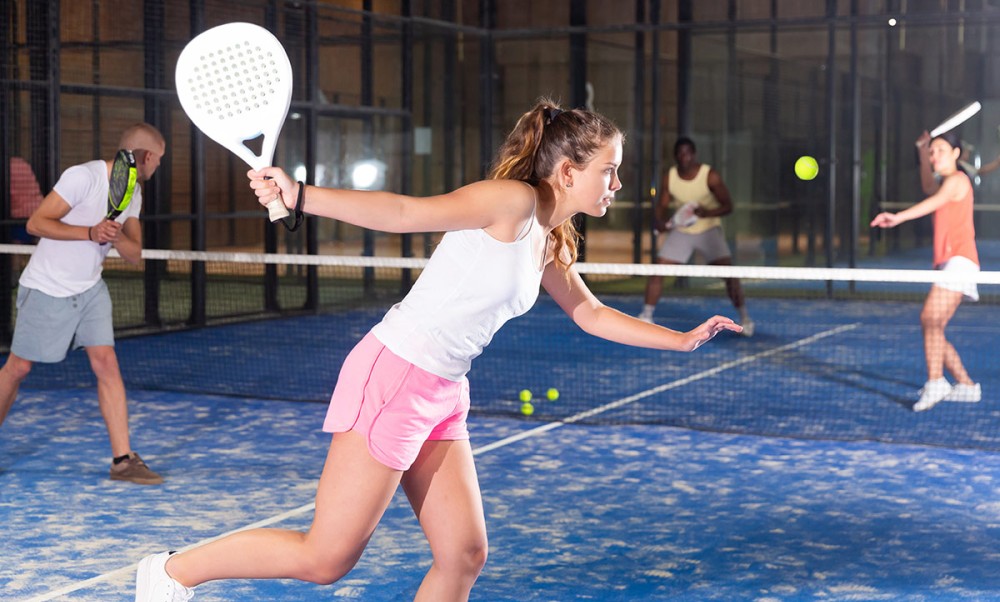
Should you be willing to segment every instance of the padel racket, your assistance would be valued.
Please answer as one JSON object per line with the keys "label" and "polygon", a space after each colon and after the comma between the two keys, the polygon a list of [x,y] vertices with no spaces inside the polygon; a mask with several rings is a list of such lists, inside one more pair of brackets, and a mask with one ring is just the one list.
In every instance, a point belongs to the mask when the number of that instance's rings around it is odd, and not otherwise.
{"label": "padel racket", "polygon": [[109,182],[107,219],[113,220],[123,213],[131,203],[137,184],[137,173],[136,162],[132,151],[123,149],[118,151],[112,165]]}
{"label": "padel racket", "polygon": [[980,101],[974,101],[949,117],[931,131],[929,135],[933,138],[951,130],[957,127],[978,113],[982,107]]}
{"label": "padel racket", "polygon": [[[271,165],[278,136],[286,118],[292,94],[292,70],[288,57],[277,38],[264,28],[249,23],[235,22],[214,27],[193,38],[181,52],[176,66],[175,81],[179,99],[186,114],[204,134],[242,159],[256,171]],[[279,198],[267,205],[270,221],[274,222],[290,214]],[[263,137],[259,154],[246,145]]]}
{"label": "padel racket", "polygon": [[698,221],[698,216],[694,213],[698,207],[698,203],[689,202],[681,206],[673,215],[667,223],[667,229],[680,228],[685,228],[693,225]]}

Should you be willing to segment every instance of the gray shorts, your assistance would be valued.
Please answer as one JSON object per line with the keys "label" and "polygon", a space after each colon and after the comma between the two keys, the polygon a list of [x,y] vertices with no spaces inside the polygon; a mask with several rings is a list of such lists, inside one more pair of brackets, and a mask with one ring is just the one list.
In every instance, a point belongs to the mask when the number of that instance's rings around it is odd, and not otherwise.
{"label": "gray shorts", "polygon": [[675,230],[667,234],[664,241],[659,250],[658,255],[661,259],[679,264],[687,264],[693,254],[697,250],[707,264],[723,259],[731,257],[731,253],[726,241],[721,227],[714,227],[706,231],[696,234],[691,234]]}
{"label": "gray shorts", "polygon": [[114,340],[111,299],[106,284],[102,280],[86,291],[69,297],[52,297],[38,290],[20,286],[17,295],[17,316],[10,352],[32,362],[54,363],[64,360],[69,349],[96,346],[114,346]]}

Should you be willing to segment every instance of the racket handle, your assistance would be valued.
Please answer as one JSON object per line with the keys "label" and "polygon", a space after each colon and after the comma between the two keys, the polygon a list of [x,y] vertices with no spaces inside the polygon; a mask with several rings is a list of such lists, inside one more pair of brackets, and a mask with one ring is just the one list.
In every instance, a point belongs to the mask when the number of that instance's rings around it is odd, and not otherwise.
{"label": "racket handle", "polygon": [[288,216],[289,212],[283,203],[280,199],[276,199],[267,204],[269,219],[271,222],[275,222]]}

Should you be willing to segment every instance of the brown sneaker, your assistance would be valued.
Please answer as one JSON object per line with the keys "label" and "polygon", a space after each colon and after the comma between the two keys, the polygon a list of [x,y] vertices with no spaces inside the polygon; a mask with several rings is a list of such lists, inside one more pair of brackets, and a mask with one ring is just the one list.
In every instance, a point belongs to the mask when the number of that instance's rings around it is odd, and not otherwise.
{"label": "brown sneaker", "polygon": [[117,464],[112,464],[110,471],[110,480],[128,481],[139,484],[155,485],[163,483],[163,478],[158,474],[149,469],[148,467],[138,454],[134,452],[130,452],[128,458]]}

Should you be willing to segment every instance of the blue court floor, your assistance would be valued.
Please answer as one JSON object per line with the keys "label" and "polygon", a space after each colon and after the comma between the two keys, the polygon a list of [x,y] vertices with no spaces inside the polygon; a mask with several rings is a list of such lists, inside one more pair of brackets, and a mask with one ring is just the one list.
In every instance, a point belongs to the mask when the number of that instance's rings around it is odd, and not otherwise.
{"label": "blue court floor", "polygon": [[[473,593],[472,600],[757,600],[895,600],[918,601],[1000,600],[1000,453],[903,445],[817,441],[711,433],[660,426],[587,426],[532,422],[513,417],[474,418],[471,425],[490,532],[490,560]],[[134,447],[168,479],[163,486],[147,487],[107,481],[107,442],[92,390],[24,391],[0,432],[0,600],[130,601],[135,562],[148,553],[187,546],[254,523],[302,530],[310,522],[314,489],[329,438],[319,431],[324,405],[134,391],[131,404]],[[411,598],[431,560],[427,545],[402,495],[398,496],[355,570],[336,585],[323,587],[289,581],[209,583],[197,589],[197,601],[332,600],[394,601]]]}

